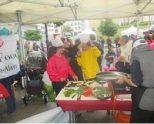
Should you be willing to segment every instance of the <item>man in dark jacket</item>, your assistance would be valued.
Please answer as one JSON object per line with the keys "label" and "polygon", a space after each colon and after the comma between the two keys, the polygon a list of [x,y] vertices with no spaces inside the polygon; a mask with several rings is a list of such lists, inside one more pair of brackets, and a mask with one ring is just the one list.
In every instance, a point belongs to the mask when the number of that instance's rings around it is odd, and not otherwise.
{"label": "man in dark jacket", "polygon": [[[131,75],[133,83],[137,86],[132,88],[132,102],[131,121],[133,123],[154,123],[154,104],[153,106],[154,100],[154,75],[153,77],[154,71],[154,64],[153,60],[154,56],[154,50],[152,50],[148,44],[143,40],[138,40],[133,44],[133,48],[131,56]],[[127,82],[128,84],[132,84],[131,81],[132,80],[124,79],[119,79],[118,83]]]}
{"label": "man in dark jacket", "polygon": [[[132,89],[132,115],[131,122],[136,123],[154,123],[154,83],[154,61],[153,63],[154,55],[154,51],[150,48],[148,44],[143,43],[144,40],[140,40],[141,44],[142,45],[139,45],[134,48],[133,49],[131,59],[131,72],[132,80],[138,87]],[[134,44],[135,46],[135,43]]]}

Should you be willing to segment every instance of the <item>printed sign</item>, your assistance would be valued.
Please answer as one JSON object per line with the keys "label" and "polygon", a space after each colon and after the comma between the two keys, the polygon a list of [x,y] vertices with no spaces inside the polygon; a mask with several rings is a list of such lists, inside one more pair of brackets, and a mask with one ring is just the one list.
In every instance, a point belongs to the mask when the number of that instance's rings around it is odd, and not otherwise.
{"label": "printed sign", "polygon": [[0,36],[0,79],[8,77],[18,73],[20,69],[18,57],[17,52],[17,44],[18,36],[16,35],[10,35],[8,36]]}

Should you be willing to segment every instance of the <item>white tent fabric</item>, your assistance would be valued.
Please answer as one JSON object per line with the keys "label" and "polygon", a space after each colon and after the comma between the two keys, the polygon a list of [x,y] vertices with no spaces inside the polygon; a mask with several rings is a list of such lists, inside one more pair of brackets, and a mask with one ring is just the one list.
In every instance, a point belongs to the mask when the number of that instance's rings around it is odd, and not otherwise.
{"label": "white tent fabric", "polygon": [[[125,35],[129,36],[133,34],[133,35],[137,35],[138,33],[138,29],[136,27],[132,26],[127,29],[121,32],[121,35]],[[143,30],[141,29],[139,29],[139,35],[141,36],[143,34]]]}
{"label": "white tent fabric", "polygon": [[80,42],[85,42],[86,43],[90,41],[90,35],[92,34],[96,36],[96,33],[90,29],[88,28],[85,29],[85,30],[78,35],[78,38],[82,41]]}
{"label": "white tent fabric", "polygon": [[149,29],[148,28],[143,31],[144,32],[148,32],[150,30],[148,29],[153,30],[154,30],[154,25],[151,25]]}
{"label": "white tent fabric", "polygon": [[150,15],[154,14],[153,3],[154,5],[154,0],[0,0],[0,22],[3,23],[15,22],[17,21],[16,12],[21,10],[22,22],[27,24],[42,23],[49,22],[57,20],[70,20],[79,19],[77,20],[93,19],[112,18],[129,17],[139,15],[143,16],[144,15]]}

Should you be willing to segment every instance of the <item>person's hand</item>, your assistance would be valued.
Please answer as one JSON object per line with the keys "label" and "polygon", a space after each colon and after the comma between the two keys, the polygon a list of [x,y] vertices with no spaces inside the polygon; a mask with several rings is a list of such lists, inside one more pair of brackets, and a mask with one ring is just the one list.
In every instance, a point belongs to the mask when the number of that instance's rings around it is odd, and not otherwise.
{"label": "person's hand", "polygon": [[62,82],[66,80],[65,78],[60,78],[61,83]]}
{"label": "person's hand", "polygon": [[122,61],[122,62],[126,61],[124,56],[120,56],[118,59],[118,61]]}
{"label": "person's hand", "polygon": [[77,53],[77,57],[80,57],[81,52],[79,50]]}
{"label": "person's hand", "polygon": [[79,52],[82,52],[82,44],[79,44],[81,45],[77,45],[79,46],[77,47]]}
{"label": "person's hand", "polygon": [[125,78],[121,77],[117,77],[119,78],[117,79],[116,83],[121,84],[123,84],[125,82]]}
{"label": "person's hand", "polygon": [[76,81],[78,81],[78,77],[75,75],[74,74],[73,79]]}
{"label": "person's hand", "polygon": [[134,84],[131,79],[124,78],[122,77],[118,77],[117,81],[115,81],[119,84],[127,83],[129,85],[133,87],[137,87],[138,86]]}

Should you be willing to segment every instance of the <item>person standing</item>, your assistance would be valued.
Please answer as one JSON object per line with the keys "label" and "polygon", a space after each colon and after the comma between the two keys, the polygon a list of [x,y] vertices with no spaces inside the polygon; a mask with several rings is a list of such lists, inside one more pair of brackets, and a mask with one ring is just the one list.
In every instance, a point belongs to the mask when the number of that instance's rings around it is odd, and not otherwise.
{"label": "person standing", "polygon": [[116,48],[120,47],[119,41],[119,37],[116,37],[114,41],[114,42],[116,46]]}
{"label": "person standing", "polygon": [[51,54],[50,52],[51,57],[50,55],[47,66],[47,72],[51,81],[52,81],[53,89],[55,90],[56,96],[58,95],[62,88],[66,85],[66,81],[67,81],[69,74],[74,80],[78,80],[78,78],[73,71],[68,62],[64,54],[62,53],[64,53],[63,42],[59,39],[54,41],[53,41],[52,45],[54,48],[54,52],[53,50]]}
{"label": "person standing", "polygon": [[105,42],[103,38],[100,40],[100,45],[102,50],[104,50],[104,46]]}
{"label": "person standing", "polygon": [[18,60],[17,49],[17,39],[18,39],[17,35],[11,35],[7,36],[0,36],[0,71],[0,82],[7,90],[9,94],[9,97],[5,98],[7,106],[7,114],[11,114],[15,112],[16,110],[16,106],[14,94],[12,87],[12,85],[16,76],[16,74],[20,71],[19,58]]}
{"label": "person standing", "polygon": [[112,47],[112,41],[110,37],[107,38],[108,49]]}
{"label": "person standing", "polygon": [[[146,45],[144,40],[141,40],[137,41],[136,40],[136,45],[139,41],[141,45],[136,46],[134,50],[133,48],[131,60],[131,72],[132,80],[137,86],[137,87],[132,89],[132,113],[131,122],[134,123],[154,123],[154,98],[154,78],[153,73],[154,75],[154,67],[153,63],[154,53],[153,49],[150,48],[150,45],[147,44]],[[135,42],[134,44],[134,46],[135,46]]]}
{"label": "person standing", "polygon": [[137,40],[133,45],[133,48],[131,58],[131,72],[132,82],[130,79],[120,78],[119,78],[118,82],[120,83],[127,82],[128,84],[132,84],[133,81],[134,88],[133,86],[132,88],[132,103],[131,118],[130,122],[133,123],[154,123],[154,104],[153,106],[154,100],[154,75],[153,77],[154,71],[153,61],[154,55],[154,49],[151,49],[150,45],[147,43],[142,39],[141,40]]}
{"label": "person standing", "polygon": [[97,60],[98,58],[101,54],[101,53],[97,47],[95,46],[91,46],[91,43],[90,42],[84,43],[86,42],[82,43],[81,42],[80,51],[78,53],[77,61],[78,63],[81,67],[85,80],[93,80],[98,72],[100,72],[99,65]]}
{"label": "person standing", "polygon": [[113,63],[116,56],[116,55],[112,48],[109,48],[108,51],[105,56],[106,62],[106,64],[109,68],[110,66],[110,64]]}
{"label": "person standing", "polygon": [[119,41],[121,48],[121,54],[119,59],[125,60],[126,62],[130,62],[131,53],[132,51],[132,47],[133,41],[129,40],[129,37],[125,35],[124,35],[120,37]]}
{"label": "person standing", "polygon": [[[80,66],[78,65],[77,61],[76,57],[77,59],[77,53],[79,48],[77,47],[79,47],[81,43],[80,39],[76,39],[75,41],[75,45],[72,47],[71,54],[70,65],[77,76],[79,81],[83,81],[84,80],[83,77],[82,71]],[[72,80],[70,77],[69,80]]]}

